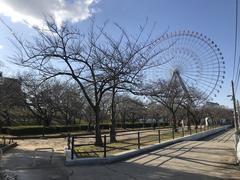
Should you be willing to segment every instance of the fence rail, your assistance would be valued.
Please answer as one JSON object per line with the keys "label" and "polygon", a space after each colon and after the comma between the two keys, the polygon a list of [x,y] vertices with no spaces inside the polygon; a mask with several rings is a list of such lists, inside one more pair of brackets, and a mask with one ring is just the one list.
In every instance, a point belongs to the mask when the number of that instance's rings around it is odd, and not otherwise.
{"label": "fence rail", "polygon": [[2,136],[0,140],[0,148],[1,146],[5,146],[5,145],[13,143],[13,138],[7,138],[4,136]]}
{"label": "fence rail", "polygon": [[112,143],[110,141],[110,135],[102,135],[103,145],[101,146],[95,146],[94,141],[95,136],[68,136],[68,147],[71,151],[71,159],[77,158],[96,157],[107,157],[107,155],[111,155],[116,153],[133,149],[139,149],[144,146],[151,145],[162,142],[168,140],[186,136],[187,135],[192,135],[192,134],[212,129],[217,127],[217,125],[205,126],[199,125],[201,126],[188,128],[189,127],[180,128],[176,131],[173,129],[159,129],[144,131],[125,133],[116,134],[116,142]]}

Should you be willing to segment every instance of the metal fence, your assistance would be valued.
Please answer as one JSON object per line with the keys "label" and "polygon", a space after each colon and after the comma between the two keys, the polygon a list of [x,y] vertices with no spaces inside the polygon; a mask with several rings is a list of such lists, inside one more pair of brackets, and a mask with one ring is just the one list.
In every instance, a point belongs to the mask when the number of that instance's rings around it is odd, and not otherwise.
{"label": "metal fence", "polygon": [[102,135],[103,146],[95,146],[94,141],[95,143],[95,136],[70,136],[69,134],[68,141],[68,149],[71,149],[71,159],[75,158],[73,157],[79,158],[102,157],[107,157],[108,155],[112,155],[118,153],[134,149],[140,149],[141,147],[156,144],[165,141],[193,134],[211,129],[216,128],[216,125],[209,126],[198,126],[197,128],[193,127],[189,128],[185,127],[186,128],[180,128],[176,131],[173,129],[159,129],[144,131],[134,132],[116,133],[116,142],[112,143],[110,141],[110,135],[106,134]]}
{"label": "metal fence", "polygon": [[0,139],[0,147],[3,146],[4,146],[8,144],[12,144],[13,142],[13,138],[6,138],[5,136],[1,136],[3,137]]}

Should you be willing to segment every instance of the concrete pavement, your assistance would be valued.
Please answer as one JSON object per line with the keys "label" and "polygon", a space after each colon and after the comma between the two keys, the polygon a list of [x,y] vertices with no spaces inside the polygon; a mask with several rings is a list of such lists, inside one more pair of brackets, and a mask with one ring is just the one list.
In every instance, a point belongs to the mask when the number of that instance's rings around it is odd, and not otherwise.
{"label": "concrete pavement", "polygon": [[38,154],[37,165],[33,166],[32,161],[33,151],[29,151],[18,149],[14,149],[3,157],[2,166],[17,175],[19,180],[90,180],[94,179],[101,180],[120,180],[124,179],[129,180],[137,180],[178,179],[182,179],[186,180],[191,179],[200,179],[204,180],[209,179],[240,179],[240,167],[234,165],[235,159],[234,153],[233,130],[231,130],[212,138],[208,138],[201,141],[187,141],[170,146],[123,162],[109,165],[93,166],[82,166],[66,167],[63,165],[64,159],[61,153],[56,153],[52,164],[50,164],[48,160],[49,153],[45,152]]}

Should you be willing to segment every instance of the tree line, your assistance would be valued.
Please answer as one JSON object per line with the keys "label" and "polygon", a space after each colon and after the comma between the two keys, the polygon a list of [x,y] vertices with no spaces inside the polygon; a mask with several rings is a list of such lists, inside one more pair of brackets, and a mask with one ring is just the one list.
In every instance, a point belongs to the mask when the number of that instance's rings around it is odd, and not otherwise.
{"label": "tree line", "polygon": [[[160,76],[156,82],[146,85],[144,74],[145,70],[154,67],[160,66],[172,59],[161,59],[161,53],[171,48],[171,45],[165,49],[158,48],[162,38],[167,34],[153,35],[154,25],[149,27],[148,20],[144,25],[140,26],[138,31],[133,35],[128,33],[122,26],[115,24],[111,27],[111,31],[107,31],[107,24],[99,26],[93,20],[87,32],[83,32],[78,26],[66,23],[60,27],[52,20],[46,22],[46,27],[43,29],[35,28],[36,36],[29,41],[20,38],[15,35],[13,41],[16,48],[16,52],[12,58],[15,64],[31,70],[31,73],[26,72],[19,75],[22,85],[22,100],[27,111],[31,113],[39,124],[42,123],[46,126],[51,125],[52,121],[57,121],[66,125],[75,124],[77,119],[84,120],[95,126],[95,145],[102,145],[101,131],[100,124],[105,120],[110,120],[111,124],[110,131],[111,142],[116,142],[116,125],[117,121],[123,124],[129,121],[144,121],[151,118],[157,120],[165,116],[176,131],[182,119],[187,116],[187,122],[189,126],[192,122],[197,126],[200,122],[201,106],[205,100],[204,95],[193,88],[189,88],[190,95],[186,95],[186,93],[178,81],[163,81]],[[189,102],[189,96],[193,102]]]}

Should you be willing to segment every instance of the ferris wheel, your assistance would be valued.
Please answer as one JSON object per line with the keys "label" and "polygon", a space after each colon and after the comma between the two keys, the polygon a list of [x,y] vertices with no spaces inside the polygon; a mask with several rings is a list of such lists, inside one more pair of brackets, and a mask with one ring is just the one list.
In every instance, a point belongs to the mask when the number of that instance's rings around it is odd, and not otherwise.
{"label": "ferris wheel", "polygon": [[208,98],[213,95],[214,97],[218,93],[221,88],[224,81],[225,75],[225,64],[223,56],[218,46],[211,39],[204,35],[200,33],[192,31],[179,31],[177,32],[167,33],[161,37],[159,44],[161,49],[163,50],[159,57],[161,60],[167,62],[157,66],[153,67],[143,72],[145,79],[144,81],[148,83],[153,83],[159,80],[159,79],[168,80],[172,79],[173,76],[177,74],[178,78],[180,78],[185,87],[188,88],[192,87],[196,89],[200,92],[204,94],[206,98]]}

